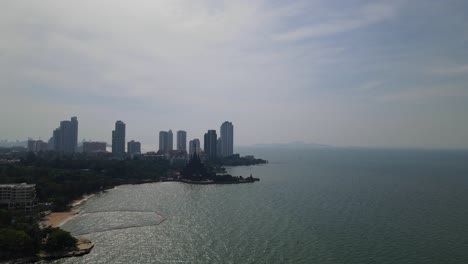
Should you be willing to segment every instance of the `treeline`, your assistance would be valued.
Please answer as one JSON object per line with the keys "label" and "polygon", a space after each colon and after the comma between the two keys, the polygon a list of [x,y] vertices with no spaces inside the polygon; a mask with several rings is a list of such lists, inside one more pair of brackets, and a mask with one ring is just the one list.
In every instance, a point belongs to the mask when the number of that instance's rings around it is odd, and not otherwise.
{"label": "treeline", "polygon": [[29,153],[26,158],[22,159],[20,163],[10,164],[0,166],[0,183],[19,183],[23,182],[36,184],[37,197],[39,202],[53,203],[53,211],[63,211],[68,209],[67,204],[83,195],[107,189],[117,185],[131,183],[140,183],[144,181],[154,181],[165,175],[171,167],[167,160],[121,160],[99,159],[86,159],[85,157],[75,156],[64,157],[58,156],[53,157],[37,155],[33,153]]}

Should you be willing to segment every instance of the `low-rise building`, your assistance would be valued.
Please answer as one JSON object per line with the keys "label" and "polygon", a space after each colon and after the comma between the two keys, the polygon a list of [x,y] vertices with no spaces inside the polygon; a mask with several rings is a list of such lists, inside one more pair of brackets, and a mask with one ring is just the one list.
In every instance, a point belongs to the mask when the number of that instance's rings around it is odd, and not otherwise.
{"label": "low-rise building", "polygon": [[30,184],[23,183],[19,184],[0,184],[0,206],[3,206],[9,209],[20,209],[28,211],[32,210],[36,197],[36,193],[35,184]]}

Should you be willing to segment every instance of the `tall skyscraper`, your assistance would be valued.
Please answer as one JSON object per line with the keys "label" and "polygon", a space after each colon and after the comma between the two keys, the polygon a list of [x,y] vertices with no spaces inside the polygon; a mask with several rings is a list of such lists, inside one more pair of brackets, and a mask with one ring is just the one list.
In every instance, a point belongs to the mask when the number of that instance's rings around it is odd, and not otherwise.
{"label": "tall skyscraper", "polygon": [[77,151],[78,135],[78,122],[76,117],[72,117],[70,121],[66,120],[60,122],[60,127],[54,130],[53,135],[53,139],[50,140],[53,142],[53,150],[60,152],[69,153],[73,153]]}
{"label": "tall skyscraper", "polygon": [[208,131],[204,136],[204,150],[209,160],[210,159],[216,159],[217,149],[217,137],[216,130],[208,130]]}
{"label": "tall skyscraper", "polygon": [[168,131],[160,131],[159,134],[159,152],[162,153],[166,153],[168,148],[166,144],[167,144]]}
{"label": "tall skyscraper", "polygon": [[60,123],[61,143],[61,147],[62,147],[61,151],[65,153],[71,153],[74,151],[73,146],[73,133],[72,122],[67,120],[65,121],[61,121]]}
{"label": "tall skyscraper", "polygon": [[160,131],[159,134],[159,152],[162,153],[167,153],[173,150],[173,137],[172,130],[168,130],[170,131]]}
{"label": "tall skyscraper", "polygon": [[201,150],[200,145],[200,140],[198,139],[194,139],[189,142],[189,153],[191,157],[194,153],[200,154]]}
{"label": "tall skyscraper", "polygon": [[173,149],[173,135],[172,130],[169,130],[168,133],[167,141],[168,151],[172,151]]}
{"label": "tall skyscraper", "polygon": [[221,146],[220,150],[222,158],[223,157],[227,157],[233,155],[233,147],[234,139],[233,141],[234,135],[234,127],[232,123],[227,121],[221,125],[220,132]]}
{"label": "tall skyscraper", "polygon": [[78,143],[78,122],[77,117],[72,117],[71,120],[71,135],[70,144],[71,144],[70,148],[74,150],[71,152],[75,152],[77,151]]}
{"label": "tall skyscraper", "polygon": [[60,152],[62,148],[61,143],[62,142],[61,137],[61,133],[60,128],[58,128],[53,131],[53,141],[54,151]]}
{"label": "tall skyscraper", "polygon": [[115,130],[112,131],[112,153],[116,156],[121,156],[126,153],[125,152],[125,133],[126,127],[125,123],[119,120],[115,124]]}
{"label": "tall skyscraper", "polygon": [[222,154],[222,142],[221,137],[218,137],[217,142],[217,157],[223,157]]}
{"label": "tall skyscraper", "polygon": [[141,146],[140,142],[137,142],[133,140],[127,143],[127,151],[129,155],[140,154],[141,152]]}
{"label": "tall skyscraper", "polygon": [[186,138],[187,138],[187,134],[186,131],[179,130],[178,132],[177,130],[177,150],[180,151],[186,152],[187,150],[187,146],[186,148],[187,143]]}

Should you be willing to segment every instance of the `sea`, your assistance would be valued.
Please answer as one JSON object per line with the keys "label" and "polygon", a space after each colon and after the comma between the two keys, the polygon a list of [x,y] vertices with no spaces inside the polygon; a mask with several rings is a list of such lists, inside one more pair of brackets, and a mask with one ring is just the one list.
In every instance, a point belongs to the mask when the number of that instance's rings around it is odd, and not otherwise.
{"label": "sea", "polygon": [[265,148],[240,148],[236,150],[245,155],[250,154],[269,160],[269,164],[227,168],[232,175],[252,176],[260,178],[259,182],[234,185],[193,185],[175,182],[167,182],[120,186],[95,196],[79,207],[82,213],[61,226],[76,236],[89,239],[96,245],[91,253],[84,256],[58,260],[53,263],[318,263],[322,264],[411,263],[468,263],[468,151],[428,150],[353,149],[339,148],[308,149]]}

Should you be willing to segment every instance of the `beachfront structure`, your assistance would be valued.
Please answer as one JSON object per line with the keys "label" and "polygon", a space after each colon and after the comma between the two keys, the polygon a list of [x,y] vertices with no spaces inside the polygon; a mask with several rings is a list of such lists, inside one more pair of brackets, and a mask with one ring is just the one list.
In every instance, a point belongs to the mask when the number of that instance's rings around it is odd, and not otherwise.
{"label": "beachfront structure", "polygon": [[20,184],[0,184],[0,205],[9,209],[19,209],[23,210],[28,211],[32,210],[36,196],[35,184],[30,184],[22,183]]}

